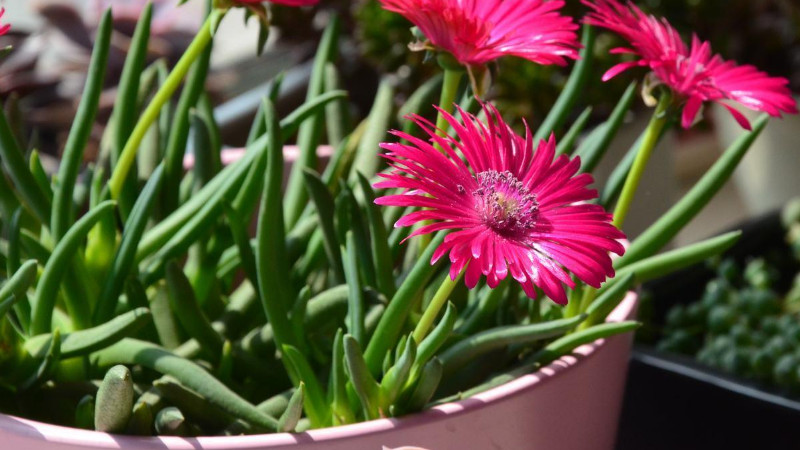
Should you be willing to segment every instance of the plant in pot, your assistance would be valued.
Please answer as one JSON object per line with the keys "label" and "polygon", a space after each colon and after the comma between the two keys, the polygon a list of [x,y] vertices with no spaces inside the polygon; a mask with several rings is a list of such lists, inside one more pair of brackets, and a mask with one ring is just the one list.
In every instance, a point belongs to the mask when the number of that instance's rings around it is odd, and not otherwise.
{"label": "plant in pot", "polygon": [[[5,280],[0,289],[0,409],[2,442],[16,448],[152,447],[251,448],[373,448],[408,445],[442,448],[524,447],[611,448],[630,341],[614,336],[634,330],[634,284],[715,255],[736,242],[737,232],[661,254],[656,254],[717,191],[767,120],[761,117],[682,200],[625,249],[621,229],[648,158],[663,130],[679,117],[686,128],[703,102],[726,96],[773,115],[791,111],[783,81],[711,58],[706,46],[684,47],[666,23],[612,1],[585,2],[593,11],[587,22],[609,26],[630,40],[641,61],[616,67],[649,66],[647,98],[659,97],[650,125],[599,195],[590,176],[636,95],[632,84],[609,119],[576,145],[586,121],[566,123],[589,78],[594,32],[586,26],[580,56],[575,22],[558,11],[564,2],[483,1],[469,7],[458,2],[382,1],[384,7],[408,17],[417,27],[414,48],[431,53],[445,71],[442,82],[427,83],[400,108],[403,129],[386,138],[394,110],[391,80],[383,81],[368,118],[355,127],[350,126],[345,92],[336,89],[337,21],[332,19],[320,42],[305,104],[280,120],[269,97],[264,100],[242,159],[222,167],[220,139],[208,103],[200,101],[214,30],[230,8],[246,7],[263,23],[269,19],[268,6],[256,1],[215,1],[205,23],[172,72],[163,77],[143,63],[151,9],[147,7],[132,40],[106,140],[105,157],[82,174],[80,162],[97,105],[110,38],[110,11],[101,23],[86,88],[56,176],[45,174],[32,151],[29,162],[8,121],[0,113],[0,156],[7,177],[0,178]],[[518,134],[487,98],[491,84],[489,63],[508,54],[550,65],[578,60],[569,83],[539,129]],[[283,143],[296,133],[299,154],[283,189]],[[313,170],[323,134],[336,150],[322,175]],[[435,124],[416,114],[441,85]],[[557,428],[563,417],[581,420],[580,433]],[[184,152],[190,139],[195,151],[192,170],[183,171]],[[175,110],[165,107],[183,81]],[[250,237],[247,225],[255,215],[258,231]],[[756,79],[767,87],[741,92]],[[315,0],[274,2],[296,7]],[[700,63],[715,71],[704,78]]]}

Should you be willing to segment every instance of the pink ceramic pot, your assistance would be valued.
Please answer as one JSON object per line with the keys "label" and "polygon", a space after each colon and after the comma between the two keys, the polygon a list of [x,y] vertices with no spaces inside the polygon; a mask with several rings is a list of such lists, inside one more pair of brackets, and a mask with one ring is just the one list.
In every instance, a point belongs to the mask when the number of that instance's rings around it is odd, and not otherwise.
{"label": "pink ceramic pot", "polygon": [[[299,147],[295,145],[285,145],[283,148],[284,168],[283,173],[283,186],[285,187],[289,177],[293,163],[299,158],[300,151]],[[235,162],[241,158],[246,152],[246,148],[226,148],[221,151],[220,157],[222,164],[226,166]],[[333,153],[334,147],[327,145],[320,145],[317,149],[317,153],[318,163],[316,168],[321,174],[327,165]],[[194,154],[186,154],[183,161],[184,169],[191,170],[195,162]],[[255,221],[251,226],[251,231],[255,233]]]}
{"label": "pink ceramic pot", "polygon": [[[425,412],[398,419],[385,419],[297,434],[280,434],[228,437],[177,438],[171,437],[145,438],[118,436],[45,424],[0,414],[0,448],[10,450],[159,449],[201,449],[380,450],[385,446],[391,448],[413,446],[433,450],[505,449],[510,450],[601,450],[613,448],[624,389],[632,337],[628,334],[594,342],[577,349],[574,355],[564,357],[535,373],[527,375],[463,401],[441,405]],[[637,297],[631,292],[610,316],[608,321],[620,321],[635,317]]]}
{"label": "pink ceramic pot", "polygon": [[[220,159],[223,165],[231,164],[241,158],[245,154],[246,148],[228,148],[221,151]],[[287,175],[294,161],[298,158],[300,151],[296,145],[286,145],[283,147],[284,159],[286,164],[284,172]],[[334,151],[333,147],[326,145],[322,145],[317,148],[317,154],[320,165],[319,169],[322,170]],[[183,159],[184,168],[188,170],[194,166],[195,159],[193,154],[187,154]]]}

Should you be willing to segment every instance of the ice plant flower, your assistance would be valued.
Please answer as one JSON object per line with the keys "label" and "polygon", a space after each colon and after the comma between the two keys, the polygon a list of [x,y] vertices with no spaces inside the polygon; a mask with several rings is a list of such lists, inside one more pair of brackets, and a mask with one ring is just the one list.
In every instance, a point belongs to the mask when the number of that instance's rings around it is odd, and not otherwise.
{"label": "ice plant flower", "polygon": [[655,84],[662,83],[669,87],[680,100],[684,102],[681,121],[683,128],[690,128],[704,102],[711,101],[726,107],[743,128],[751,129],[749,122],[742,113],[723,101],[733,100],[748,108],[778,117],[785,113],[798,113],[797,108],[788,86],[788,80],[780,77],[772,77],[750,65],[738,65],[712,53],[709,43],[693,35],[691,47],[687,46],[678,33],[665,19],[646,14],[630,1],[625,6],[616,0],[581,0],[593,10],[587,17],[588,23],[614,31],[629,42],[631,48],[616,48],[611,53],[636,55],[639,60],[620,63],[608,71],[603,77],[605,81],[632,67],[648,67],[657,79]]}
{"label": "ice plant flower", "polygon": [[297,7],[316,5],[320,0],[229,0],[228,0],[218,0],[217,6],[223,9],[239,6],[245,8],[252,14],[259,18],[262,28],[259,38],[259,53],[261,52],[266,41],[267,35],[267,31],[269,27],[269,16],[264,3],[268,3],[286,6]]}
{"label": "ice plant flower", "polygon": [[579,45],[575,31],[577,26],[570,17],[560,15],[559,11],[565,3],[560,0],[379,0],[384,8],[402,15],[419,28],[429,42],[428,46],[451,53],[460,64],[467,66],[483,65],[505,55],[517,56],[542,64],[566,65],[568,58],[577,59]]}
{"label": "ice plant flower", "polygon": [[[7,33],[11,26],[10,24],[6,24],[4,25],[0,25],[0,36],[1,36]],[[0,19],[5,13],[5,8],[0,8]]]}
{"label": "ice plant flower", "polygon": [[293,6],[297,7],[302,6],[308,6],[317,4],[320,0],[268,0],[270,1],[262,0],[231,0],[235,3],[244,4],[261,4],[266,2],[276,4],[288,6]]}
{"label": "ice plant flower", "polygon": [[432,264],[449,252],[451,278],[455,280],[463,269],[467,286],[473,289],[484,274],[490,287],[495,287],[510,274],[531,298],[535,298],[537,287],[558,304],[568,303],[564,285],[575,287],[570,272],[589,285],[596,287],[614,274],[609,251],[620,255],[625,251],[618,241],[624,234],[610,224],[611,216],[600,206],[586,202],[597,197],[597,192],[586,187],[594,181],[590,174],[578,174],[580,158],[569,159],[565,154],[555,159],[555,138],[535,144],[527,127],[525,137],[518,135],[506,124],[493,106],[483,105],[489,122],[485,124],[459,108],[462,124],[453,115],[443,113],[455,135],[438,136],[431,123],[416,115],[408,116],[430,136],[429,142],[395,130],[392,134],[410,143],[383,143],[381,147],[394,170],[374,186],[378,188],[402,189],[403,193],[379,197],[376,204],[424,208],[402,217],[395,226],[409,226],[422,221],[428,221],[408,237],[444,230],[453,230],[433,253]]}
{"label": "ice plant flower", "polygon": [[309,6],[316,5],[320,0],[233,0],[216,0],[216,6],[225,9],[238,6],[246,8],[261,20],[265,27],[268,27],[269,22],[266,8],[264,4],[267,3],[295,7]]}

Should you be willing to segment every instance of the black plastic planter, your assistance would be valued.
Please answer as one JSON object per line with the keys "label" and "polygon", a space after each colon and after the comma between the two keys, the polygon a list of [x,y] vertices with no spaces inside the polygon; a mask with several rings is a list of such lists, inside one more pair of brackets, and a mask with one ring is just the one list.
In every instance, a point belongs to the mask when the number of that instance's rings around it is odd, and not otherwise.
{"label": "black plastic planter", "polygon": [[[800,400],[786,397],[777,389],[724,373],[700,364],[690,357],[657,351],[649,345],[637,345],[633,352],[620,425],[618,448],[623,450],[642,449],[800,449]],[[703,265],[694,267],[650,283],[644,288],[653,294],[652,321],[660,325],[670,307],[679,303],[689,303],[698,299],[714,273]],[[726,254],[740,262],[775,251],[789,252],[784,243],[784,232],[777,212],[735,227],[744,231],[740,242]],[[788,259],[778,267],[784,274],[781,281],[788,285],[797,269],[796,263]],[[779,286],[779,290],[785,290],[789,286]]]}

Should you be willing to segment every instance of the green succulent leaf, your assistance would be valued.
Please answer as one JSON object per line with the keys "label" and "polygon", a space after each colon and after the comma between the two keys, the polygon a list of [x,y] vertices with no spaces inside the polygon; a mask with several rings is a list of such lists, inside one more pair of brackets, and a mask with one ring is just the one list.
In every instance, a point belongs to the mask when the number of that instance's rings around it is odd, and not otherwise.
{"label": "green succulent leaf", "polygon": [[344,262],[345,276],[347,284],[349,288],[348,303],[348,314],[346,320],[348,333],[360,342],[365,342],[366,339],[364,325],[365,304],[361,280],[359,276],[358,267],[359,258],[357,258],[355,240],[351,231],[348,231],[346,238],[346,258]]}
{"label": "green succulent leaf", "polygon": [[273,329],[278,349],[285,344],[297,347],[299,337],[295,336],[287,314],[295,297],[290,291],[287,281],[289,277],[289,269],[286,265],[285,230],[283,220],[281,189],[283,162],[280,140],[281,133],[273,106],[269,101],[265,100],[263,108],[265,112],[267,157],[267,171],[263,186],[261,205],[258,218],[256,258],[259,293],[267,318]]}
{"label": "green succulent leaf", "polygon": [[78,428],[93,430],[94,426],[95,400],[94,396],[90,395],[84,395],[78,403],[76,407],[75,418],[75,426]]}
{"label": "green succulent leaf", "polygon": [[672,272],[698,263],[723,252],[735,244],[741,236],[741,232],[736,231],[728,233],[661,254],[646,258],[618,269],[615,277],[607,282],[598,292],[602,293],[612,287],[620,280],[625,280],[628,274],[634,274],[637,284],[668,274]]}
{"label": "green succulent leaf", "polygon": [[612,287],[605,291],[602,295],[595,299],[585,311],[588,316],[587,320],[582,326],[597,324],[605,320],[608,315],[625,297],[633,285],[635,280],[634,273],[629,273],[619,278]]}
{"label": "green succulent leaf", "polygon": [[541,351],[536,354],[533,359],[542,365],[544,365],[570,352],[581,345],[588,344],[600,339],[607,338],[619,334],[627,333],[635,330],[641,326],[640,322],[630,321],[622,322],[606,323],[590,327],[565,336],[552,342],[544,347]]}
{"label": "green succulent leaf", "polygon": [[118,432],[124,430],[132,414],[134,395],[134,388],[132,376],[130,371],[125,365],[116,365],[108,370],[98,390],[95,404],[94,425],[95,431],[108,432]]}
{"label": "green succulent leaf", "polygon": [[581,171],[591,173],[603,157],[623,123],[624,119],[637,95],[636,82],[630,84],[617,104],[608,120],[598,127],[597,135],[593,135],[585,140],[583,144],[577,149],[576,153],[581,159]]}
{"label": "green succulent leaf", "polygon": [[580,315],[575,317],[527,325],[514,325],[498,327],[469,336],[458,342],[441,354],[439,358],[444,366],[445,373],[451,373],[479,356],[491,351],[503,348],[512,344],[528,343],[549,338],[563,334],[577,326],[586,319],[586,315]]}
{"label": "green succulent leaf", "polygon": [[330,422],[330,408],[327,403],[324,391],[311,367],[303,354],[297,348],[287,345],[283,345],[283,355],[288,361],[288,363],[294,373],[295,382],[300,390],[304,384],[304,403],[306,412],[313,426],[319,427]]}
{"label": "green succulent leaf", "polygon": [[149,436],[153,434],[154,420],[153,408],[149,404],[138,402],[133,405],[131,417],[126,427],[125,433],[130,435],[143,436]]}
{"label": "green succulent leaf", "polygon": [[123,148],[133,129],[136,114],[139,106],[138,96],[141,85],[142,75],[146,61],[152,18],[152,4],[147,4],[137,22],[137,26],[131,39],[129,50],[121,74],[111,122],[113,140],[112,149],[112,164],[116,162]]}
{"label": "green succulent leaf", "polygon": [[153,382],[153,386],[157,389],[170,404],[185,412],[189,419],[198,424],[209,429],[222,429],[233,420],[232,416],[215,405],[202,396],[184,386],[178,380],[168,375],[166,375]]}
{"label": "green succulent leaf", "polygon": [[341,425],[355,422],[355,416],[350,406],[347,393],[347,374],[345,366],[344,333],[340,327],[335,335],[333,343],[330,382],[329,394],[331,398],[331,406],[333,425]]}
{"label": "green succulent leaf", "polygon": [[375,264],[376,280],[377,288],[382,294],[388,298],[394,295],[396,291],[396,287],[393,272],[393,262],[390,248],[389,247],[387,229],[379,208],[375,203],[375,194],[366,177],[359,172],[357,175],[359,185],[364,201],[364,207],[366,211],[369,225],[371,239],[370,240],[372,255]]}
{"label": "green succulent leaf", "polygon": [[376,419],[380,417],[380,386],[371,374],[358,343],[355,338],[349,335],[345,335],[343,341],[345,360],[350,382],[361,404],[364,414],[367,419]]}
{"label": "green succulent leaf", "polygon": [[385,312],[381,317],[364,354],[365,359],[371,373],[375,374],[379,373],[384,356],[389,350],[395,346],[410,310],[411,305],[427,284],[436,271],[437,266],[430,263],[434,251],[444,240],[447,232],[439,232],[432,240],[409,273],[389,303]]}
{"label": "green succulent leaf", "polygon": [[51,202],[36,180],[25,159],[21,148],[4,112],[0,110],[0,159],[5,167],[24,205],[31,210],[38,220],[44,224],[49,224],[51,207]]}
{"label": "green succulent leaf", "polygon": [[5,281],[0,289],[0,321],[4,317],[7,312],[18,302],[23,299],[27,300],[26,290],[35,282],[38,266],[36,260],[28,260],[19,267],[10,278]]}
{"label": "green succulent leaf", "polygon": [[400,108],[396,116],[396,120],[403,124],[403,131],[408,134],[413,133],[414,122],[410,120],[403,120],[408,114],[421,114],[426,110],[432,110],[431,106],[437,99],[437,94],[441,91],[444,78],[442,73],[438,73],[430,78],[422,84],[409,96],[407,100]]}
{"label": "green succulent leaf", "polygon": [[176,356],[158,345],[130,338],[126,338],[116,344],[94,353],[91,360],[100,367],[118,364],[134,365],[138,364],[166,375],[171,375],[183,385],[204,397],[210,402],[233,416],[269,430],[277,430],[277,420],[262,412],[219,381],[203,368],[192,361]]}
{"label": "green succulent leaf", "polygon": [[197,340],[213,357],[218,357],[222,352],[223,339],[214,329],[199,304],[191,285],[182,268],[172,261],[167,264],[166,280],[169,302],[179,322],[191,337]]}
{"label": "green succulent leaf", "polygon": [[[151,316],[150,311],[146,308],[138,308],[116,317],[107,322],[92,328],[62,334],[60,338],[60,354],[62,359],[86,355],[113,344],[126,337],[132,336],[146,324],[150,322]],[[24,348],[32,357],[41,358],[45,356],[52,340],[52,334],[48,333],[31,337],[25,343]]]}
{"label": "green succulent leaf", "polygon": [[158,412],[154,420],[154,427],[158,435],[178,436],[188,436],[191,434],[190,427],[182,411],[176,407],[172,406],[169,406]]}
{"label": "green succulent leaf", "polygon": [[41,384],[51,377],[61,357],[60,352],[61,342],[59,329],[56,328],[52,333],[49,340],[48,345],[40,362],[37,369],[29,376],[19,384],[19,390],[24,391],[29,390]]}
{"label": "green succulent leaf", "polygon": [[[339,146],[344,140],[347,135],[352,131],[352,127],[348,102],[342,99],[329,103],[326,107],[325,117],[326,119],[326,128],[328,135],[328,143],[335,147]],[[339,73],[334,64],[328,62],[325,67],[325,90],[328,92],[339,90],[342,84]]]}
{"label": "green succulent leaf", "polygon": [[766,126],[769,116],[763,115],[754,124],[752,131],[743,133],[723,154],[717,161],[683,198],[631,243],[624,256],[617,261],[615,266],[621,268],[654,254],[675,237],[680,230],[702,210],[730,177],[755,140]]}
{"label": "green succulent leaf", "polygon": [[590,106],[585,108],[581,114],[573,123],[569,129],[558,141],[556,152],[556,156],[559,156],[563,154],[570,155],[573,153],[575,144],[578,138],[584,130],[591,116],[593,108]]}
{"label": "green succulent leaf", "polygon": [[[50,177],[44,168],[41,161],[38,150],[35,149],[30,152],[29,161],[29,167],[34,178],[41,190],[45,195],[48,201],[52,202],[53,198],[53,192]],[[69,200],[72,200],[71,196]]]}
{"label": "green succulent leaf", "polygon": [[377,171],[381,159],[378,154],[379,144],[384,141],[389,128],[394,106],[394,89],[392,80],[386,79],[381,82],[368,118],[366,128],[358,146],[353,164],[353,170],[350,175],[350,182],[354,184],[356,180],[356,173],[360,173],[368,178],[372,177]]}
{"label": "green succulent leaf", "polygon": [[418,377],[426,364],[433,358],[436,353],[445,343],[450,336],[453,330],[458,317],[455,306],[449,301],[444,314],[437,325],[423,341],[419,344],[416,357],[409,380],[409,384],[415,381]]}
{"label": "green succulent leaf", "polygon": [[[32,335],[49,332],[53,311],[55,307],[59,288],[63,276],[91,228],[106,214],[110,214],[114,210],[116,203],[112,201],[106,201],[91,210],[71,227],[55,247],[45,266],[36,290],[33,303],[31,330]],[[81,303],[72,304],[68,302],[67,307],[73,320],[88,322],[90,318],[87,304],[84,299],[80,299]]]}
{"label": "green succulent leaf", "polygon": [[73,122],[61,160],[59,168],[57,186],[52,205],[52,212],[50,222],[52,235],[57,240],[61,239],[70,227],[72,221],[73,201],[73,193],[75,185],[83,160],[84,151],[89,140],[91,130],[94,123],[104,83],[113,26],[113,22],[110,9],[105,12],[100,22],[89,67],[85,88]]}
{"label": "green succulent leaf", "polygon": [[424,366],[417,382],[405,406],[408,411],[420,411],[432,399],[439,385],[443,375],[443,363],[436,357],[427,362]]}
{"label": "green succulent leaf", "polygon": [[345,280],[340,249],[340,243],[338,240],[334,223],[334,199],[327,187],[316,172],[307,169],[304,174],[307,189],[312,200],[315,206],[322,232],[323,242],[324,249],[331,267],[338,282],[342,282]]}
{"label": "green succulent leaf", "polygon": [[291,432],[296,428],[302,416],[304,399],[305,385],[302,381],[294,391],[288,403],[287,407],[279,419],[278,426],[278,431],[283,432]]}
{"label": "green succulent leaf", "polygon": [[581,96],[592,71],[594,56],[595,29],[587,24],[583,29],[582,42],[582,49],[580,53],[580,58],[575,65],[565,86],[558,98],[543,122],[536,132],[533,139],[535,143],[545,138],[562,127],[576,102]]}
{"label": "green succulent leaf", "polygon": [[[304,171],[308,169],[315,169],[317,162],[317,148],[322,132],[323,114],[315,112],[308,121],[304,121],[299,132],[297,140],[300,153],[297,160],[293,166],[285,192],[284,201],[284,218],[288,229],[292,228],[298,221],[304,209],[308,198],[308,194],[304,186]],[[321,38],[315,58],[306,98],[307,103],[324,94],[325,86],[325,66],[334,59],[338,52],[338,41],[340,30],[340,22],[337,17],[333,17],[326,28]],[[289,135],[290,131],[282,127],[285,136]]]}
{"label": "green succulent leaf", "polygon": [[137,199],[127,219],[119,246],[113,260],[98,300],[93,317],[93,323],[97,324],[109,319],[112,315],[115,309],[126,279],[135,267],[135,260],[137,247],[145,231],[155,199],[159,194],[162,186],[163,166],[159,165],[153,173]]}
{"label": "green succulent leaf", "polygon": [[380,383],[380,395],[381,409],[386,412],[395,402],[409,378],[413,366],[417,356],[417,346],[412,335],[406,339],[403,350],[396,362],[384,375]]}

